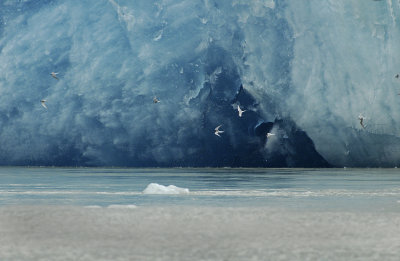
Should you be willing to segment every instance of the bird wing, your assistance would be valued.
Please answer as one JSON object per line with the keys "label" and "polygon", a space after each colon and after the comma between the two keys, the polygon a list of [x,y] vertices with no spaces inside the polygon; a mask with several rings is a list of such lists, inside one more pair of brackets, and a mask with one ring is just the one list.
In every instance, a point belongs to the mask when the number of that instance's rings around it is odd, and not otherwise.
{"label": "bird wing", "polygon": [[364,129],[365,127],[363,123],[363,118],[360,118],[360,124]]}
{"label": "bird wing", "polygon": [[219,128],[223,125],[220,125],[216,127],[215,130],[215,131],[219,131]]}

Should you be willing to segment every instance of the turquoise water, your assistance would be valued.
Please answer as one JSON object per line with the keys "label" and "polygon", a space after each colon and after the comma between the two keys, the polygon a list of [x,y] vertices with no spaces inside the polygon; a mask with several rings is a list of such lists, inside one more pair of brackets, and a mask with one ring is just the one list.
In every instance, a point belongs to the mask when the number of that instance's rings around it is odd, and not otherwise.
{"label": "turquoise water", "polygon": [[[316,209],[327,210],[363,210],[373,208],[380,211],[400,211],[400,171],[396,169],[215,169],[123,169],[111,168],[107,169],[99,168],[0,168],[0,205],[50,205],[105,206],[118,204],[123,205],[151,206],[174,205],[199,206],[229,206],[236,207],[249,206]],[[171,195],[163,194],[159,195],[147,194],[142,193],[151,182],[166,186],[171,185],[188,189],[190,193]]]}

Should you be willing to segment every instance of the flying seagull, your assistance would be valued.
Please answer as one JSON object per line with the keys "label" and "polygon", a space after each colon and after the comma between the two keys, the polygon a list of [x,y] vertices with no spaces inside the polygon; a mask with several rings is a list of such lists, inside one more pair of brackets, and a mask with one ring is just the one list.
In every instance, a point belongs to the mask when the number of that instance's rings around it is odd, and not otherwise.
{"label": "flying seagull", "polygon": [[58,80],[60,79],[56,76],[56,75],[59,73],[51,72],[50,75],[54,78]]}
{"label": "flying seagull", "polygon": [[153,98],[153,103],[158,103],[161,101],[156,97]]}
{"label": "flying seagull", "polygon": [[46,110],[47,108],[47,107],[45,103],[47,101],[44,99],[41,100],[41,104]]}
{"label": "flying seagull", "polygon": [[239,117],[242,117],[242,114],[247,110],[241,110],[240,106],[238,105],[237,107],[239,115]]}
{"label": "flying seagull", "polygon": [[275,135],[276,134],[270,133],[268,133],[266,134],[267,138],[268,138]]}
{"label": "flying seagull", "polygon": [[361,124],[362,128],[365,128],[365,126],[363,122],[365,118],[364,115],[363,117],[361,113],[358,118],[359,118],[360,122],[360,126]]}
{"label": "flying seagull", "polygon": [[219,128],[223,125],[220,125],[215,128],[215,133],[214,134],[220,137],[222,137],[218,134],[225,132],[224,131],[220,131]]}

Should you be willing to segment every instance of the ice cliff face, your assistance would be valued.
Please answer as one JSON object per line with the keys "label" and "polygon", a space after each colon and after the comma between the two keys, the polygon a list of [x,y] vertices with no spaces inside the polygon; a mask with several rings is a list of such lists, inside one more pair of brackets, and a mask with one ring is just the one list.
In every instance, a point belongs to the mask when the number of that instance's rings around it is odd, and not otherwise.
{"label": "ice cliff face", "polygon": [[[272,0],[180,1],[77,0],[61,1],[6,0],[0,2],[0,164],[44,165],[145,166],[258,166],[269,167],[366,166],[394,166],[400,163],[400,81],[393,76],[400,72],[400,0],[369,1],[327,0],[276,1]],[[223,131],[221,138],[214,135],[214,128],[220,124]],[[237,105],[247,110],[242,117],[237,116]],[[365,130],[359,123],[358,114],[365,116]],[[47,110],[41,106],[40,99],[46,99]],[[57,80],[50,76],[50,72],[59,72]],[[277,134],[267,140],[266,132]],[[153,104],[155,95],[162,102]]]}

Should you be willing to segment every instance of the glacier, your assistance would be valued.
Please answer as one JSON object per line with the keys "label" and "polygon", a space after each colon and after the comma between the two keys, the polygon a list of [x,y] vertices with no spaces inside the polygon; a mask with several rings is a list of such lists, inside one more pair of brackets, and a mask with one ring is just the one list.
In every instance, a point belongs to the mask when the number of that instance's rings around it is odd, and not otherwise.
{"label": "glacier", "polygon": [[[0,6],[0,165],[95,166],[172,167],[396,167],[400,163],[400,80],[394,77],[400,70],[400,0],[325,0],[199,0],[195,1],[183,0],[136,0],[68,0],[3,0]],[[222,125],[222,137],[214,136],[214,127]],[[237,105],[248,111],[238,118]],[[365,129],[359,123],[359,114],[365,116]],[[58,72],[59,81],[51,77],[50,72]],[[46,98],[47,111],[39,103]],[[161,102],[153,105],[153,97],[157,97]],[[266,132],[271,132],[276,135],[267,139]]]}

